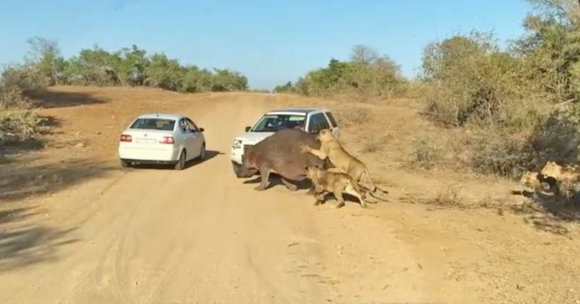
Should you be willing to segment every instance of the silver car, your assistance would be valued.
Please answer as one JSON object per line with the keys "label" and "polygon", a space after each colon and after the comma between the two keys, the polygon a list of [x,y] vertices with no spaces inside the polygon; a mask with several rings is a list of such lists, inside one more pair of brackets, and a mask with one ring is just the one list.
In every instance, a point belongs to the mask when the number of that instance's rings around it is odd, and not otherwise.
{"label": "silver car", "polygon": [[204,128],[200,128],[189,118],[185,116],[177,114],[155,113],[141,115],[133,120],[120,136],[118,152],[122,167],[129,167],[136,163],[174,165],[176,170],[182,170],[185,166],[187,161],[194,159],[202,159],[205,157],[206,145],[204,134]]}

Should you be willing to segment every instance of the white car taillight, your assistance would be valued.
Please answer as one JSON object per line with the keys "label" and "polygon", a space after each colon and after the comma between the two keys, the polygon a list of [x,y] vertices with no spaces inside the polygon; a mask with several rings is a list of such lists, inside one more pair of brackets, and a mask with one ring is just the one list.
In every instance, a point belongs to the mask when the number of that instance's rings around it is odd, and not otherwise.
{"label": "white car taillight", "polygon": [[122,134],[120,137],[120,142],[132,142],[132,136],[130,135]]}
{"label": "white car taillight", "polygon": [[170,136],[162,136],[164,137],[157,142],[160,144],[174,144],[174,138]]}

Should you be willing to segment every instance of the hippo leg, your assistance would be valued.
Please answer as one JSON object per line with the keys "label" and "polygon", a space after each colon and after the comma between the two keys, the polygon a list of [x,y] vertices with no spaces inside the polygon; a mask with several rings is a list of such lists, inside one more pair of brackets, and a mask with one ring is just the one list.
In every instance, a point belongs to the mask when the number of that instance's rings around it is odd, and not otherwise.
{"label": "hippo leg", "polygon": [[312,184],[307,193],[309,195],[316,195],[315,186],[313,185]]}
{"label": "hippo leg", "polygon": [[297,191],[298,187],[298,186],[294,184],[290,181],[285,179],[286,178],[281,177],[281,180],[285,186],[286,186],[288,190],[293,191]]}
{"label": "hippo leg", "polygon": [[270,170],[266,168],[261,168],[260,172],[261,178],[261,180],[260,185],[259,185],[253,189],[257,191],[261,191],[265,190],[268,185],[269,180]]}

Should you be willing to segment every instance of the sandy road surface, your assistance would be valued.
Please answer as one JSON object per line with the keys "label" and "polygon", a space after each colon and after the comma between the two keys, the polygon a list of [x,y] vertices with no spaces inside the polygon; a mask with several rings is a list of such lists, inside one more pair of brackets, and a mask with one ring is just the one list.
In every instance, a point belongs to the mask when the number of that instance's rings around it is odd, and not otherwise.
{"label": "sandy road surface", "polygon": [[319,208],[312,207],[313,198],[306,195],[304,190],[290,192],[280,185],[263,192],[255,192],[252,184],[244,184],[232,174],[229,158],[229,148],[232,138],[268,108],[268,101],[277,97],[264,95],[259,101],[235,100],[216,103],[214,107],[201,110],[194,107],[184,112],[194,113],[199,125],[206,127],[207,149],[224,153],[181,172],[166,170],[136,170],[118,171],[106,178],[90,181],[57,197],[59,201],[40,216],[45,226],[71,229],[52,261],[0,272],[0,304],[99,303],[171,304],[176,303],[322,303],[416,302],[437,300],[432,296],[441,286],[423,276],[411,249],[394,236],[388,222],[373,217],[373,210],[364,210],[352,203],[339,210],[332,209],[332,202]]}

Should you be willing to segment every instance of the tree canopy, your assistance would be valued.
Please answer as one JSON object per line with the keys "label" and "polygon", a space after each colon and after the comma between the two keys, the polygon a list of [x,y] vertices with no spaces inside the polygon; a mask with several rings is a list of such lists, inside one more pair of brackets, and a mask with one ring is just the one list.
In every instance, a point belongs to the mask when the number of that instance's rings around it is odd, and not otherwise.
{"label": "tree canopy", "polygon": [[31,51],[28,55],[24,64],[10,67],[4,71],[4,77],[19,83],[24,83],[29,86],[76,85],[115,86],[147,86],[188,93],[205,92],[243,91],[248,90],[248,78],[237,72],[225,69],[203,69],[193,65],[181,65],[177,59],[172,59],[163,53],[157,53],[149,54],[144,50],[135,45],[113,52],[107,51],[97,45],[90,48],[82,49],[79,54],[70,58],[64,58],[55,42],[39,37],[35,37],[29,40]]}

